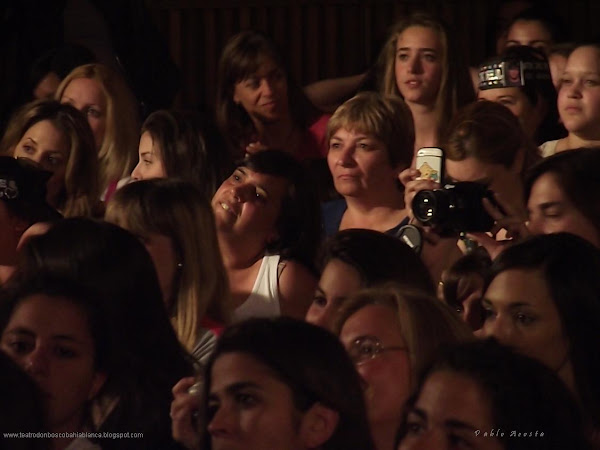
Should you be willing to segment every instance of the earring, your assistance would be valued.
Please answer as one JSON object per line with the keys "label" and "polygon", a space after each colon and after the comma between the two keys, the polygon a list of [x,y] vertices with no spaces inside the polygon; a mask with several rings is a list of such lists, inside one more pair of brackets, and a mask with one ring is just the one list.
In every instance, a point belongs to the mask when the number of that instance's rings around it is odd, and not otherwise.
{"label": "earring", "polygon": [[177,264],[177,268],[180,269],[183,267],[183,263],[179,262]]}

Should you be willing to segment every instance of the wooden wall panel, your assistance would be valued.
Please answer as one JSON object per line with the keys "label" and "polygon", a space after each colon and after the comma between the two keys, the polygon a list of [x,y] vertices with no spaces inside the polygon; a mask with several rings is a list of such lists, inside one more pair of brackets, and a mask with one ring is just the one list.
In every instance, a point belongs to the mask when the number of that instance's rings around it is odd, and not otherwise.
{"label": "wooden wall panel", "polygon": [[[182,72],[182,90],[177,102],[179,106],[194,107],[202,104],[213,105],[219,54],[228,38],[242,29],[255,28],[272,36],[285,54],[294,77],[303,85],[319,79],[355,74],[365,70],[375,59],[390,26],[398,18],[420,8],[440,14],[455,29],[459,46],[465,50],[467,61],[474,65],[482,61],[486,51],[485,39],[491,0],[218,0],[146,0],[149,7],[167,41],[172,57]],[[572,0],[568,2],[548,0],[574,31],[574,38],[588,37],[595,29],[595,20],[600,12],[600,2],[591,0]]]}

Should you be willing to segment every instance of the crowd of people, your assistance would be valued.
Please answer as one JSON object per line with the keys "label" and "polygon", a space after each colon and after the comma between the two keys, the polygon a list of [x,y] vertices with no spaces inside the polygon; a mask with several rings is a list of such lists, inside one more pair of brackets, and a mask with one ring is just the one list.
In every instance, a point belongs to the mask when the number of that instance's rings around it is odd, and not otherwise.
{"label": "crowd of people", "polygon": [[[600,449],[600,75],[600,42],[568,42],[548,13],[531,7],[516,14],[498,36],[496,52],[474,69],[466,66],[449,26],[429,12],[417,12],[395,22],[374,66],[364,74],[302,87],[295,83],[276,44],[266,34],[249,29],[230,38],[221,53],[214,117],[173,109],[155,110],[145,117],[125,74],[94,60],[93,52],[70,51],[71,64],[46,63],[30,100],[15,110],[0,140],[0,367],[4,382],[0,390],[0,422],[7,448],[67,450],[156,449],[323,450],[492,449]],[[416,155],[421,148],[442,150],[435,177],[429,177]],[[19,438],[18,433],[36,433],[38,438]]]}

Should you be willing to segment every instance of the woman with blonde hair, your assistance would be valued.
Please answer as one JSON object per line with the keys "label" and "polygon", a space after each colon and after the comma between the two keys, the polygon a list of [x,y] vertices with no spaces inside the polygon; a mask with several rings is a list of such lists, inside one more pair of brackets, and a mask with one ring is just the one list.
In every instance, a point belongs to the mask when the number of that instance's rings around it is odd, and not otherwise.
{"label": "woman with blonde hair", "polygon": [[346,348],[364,382],[364,393],[370,429],[377,450],[393,450],[397,430],[404,411],[404,405],[416,383],[418,374],[442,345],[466,341],[473,338],[472,332],[446,305],[429,294],[400,285],[389,284],[378,288],[371,288],[360,291],[348,299],[340,311],[334,326],[334,331]]}
{"label": "woman with blonde hair", "polygon": [[0,154],[28,159],[52,174],[47,183],[47,200],[50,205],[60,211],[64,217],[98,215],[100,211],[98,199],[97,162],[92,133],[84,117],[74,108],[69,105],[64,105],[52,100],[38,100],[25,105],[14,114],[0,143]]}
{"label": "woman with blonde hair", "polygon": [[101,64],[87,64],[76,68],[62,81],[54,97],[62,103],[69,103],[82,112],[87,118],[94,136],[99,162],[99,172],[100,186],[103,193],[108,188],[111,194],[116,187],[118,180],[129,176],[136,163],[139,134],[139,112],[135,97],[120,74]]}
{"label": "woman with blonde hair", "polygon": [[164,301],[179,339],[186,349],[198,360],[203,360],[212,350],[218,330],[229,322],[229,290],[227,277],[220,254],[212,209],[196,187],[190,183],[174,179],[141,180],[128,185],[117,191],[107,206],[106,220],[122,227],[140,237],[154,261]]}
{"label": "woman with blonde hair", "polygon": [[413,123],[410,110],[402,100],[394,97],[385,97],[373,92],[362,92],[340,106],[329,120],[327,131],[327,140],[329,144],[327,159],[335,189],[344,198],[324,204],[323,211],[325,229],[327,236],[348,228],[361,228],[384,232],[394,235],[398,228],[405,224],[407,215],[404,206],[404,196],[402,187],[398,181],[399,173],[410,166],[413,153],[414,137]]}
{"label": "woman with blonde hair", "polygon": [[426,13],[418,12],[402,19],[393,26],[380,57],[384,69],[380,89],[383,94],[401,96],[405,101],[413,114],[415,129],[415,149],[437,146],[448,122],[457,109],[475,99],[472,82],[466,65],[462,61],[457,43],[453,41],[449,29],[438,19]]}

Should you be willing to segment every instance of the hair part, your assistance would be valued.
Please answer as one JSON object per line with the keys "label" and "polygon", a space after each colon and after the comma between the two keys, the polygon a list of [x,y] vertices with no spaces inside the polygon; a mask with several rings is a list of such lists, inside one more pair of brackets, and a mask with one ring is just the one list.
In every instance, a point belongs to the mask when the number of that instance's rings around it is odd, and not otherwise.
{"label": "hair part", "polygon": [[381,53],[380,58],[384,67],[384,74],[379,91],[387,95],[401,96],[397,86],[395,71],[397,48],[397,40],[404,31],[411,27],[424,27],[432,30],[438,35],[442,49],[441,59],[442,75],[436,102],[436,109],[440,111],[440,116],[443,122],[441,128],[441,132],[445,129],[448,119],[453,116],[459,108],[475,99],[475,94],[467,66],[463,59],[449,27],[438,18],[425,12],[419,11],[401,19],[392,26],[389,33],[389,37]]}

